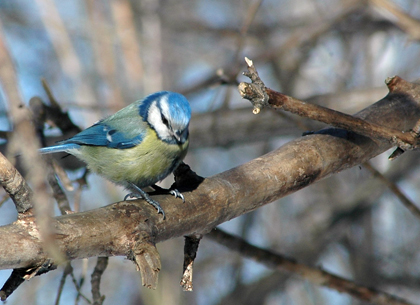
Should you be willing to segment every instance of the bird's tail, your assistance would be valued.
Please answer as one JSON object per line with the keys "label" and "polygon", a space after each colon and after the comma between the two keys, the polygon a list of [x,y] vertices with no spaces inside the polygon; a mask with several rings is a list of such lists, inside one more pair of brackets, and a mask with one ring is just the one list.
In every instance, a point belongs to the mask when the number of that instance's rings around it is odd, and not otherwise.
{"label": "bird's tail", "polygon": [[44,154],[54,153],[61,152],[67,152],[72,149],[76,149],[80,147],[78,144],[59,144],[61,145],[49,146],[51,147],[46,147],[39,149],[39,153]]}

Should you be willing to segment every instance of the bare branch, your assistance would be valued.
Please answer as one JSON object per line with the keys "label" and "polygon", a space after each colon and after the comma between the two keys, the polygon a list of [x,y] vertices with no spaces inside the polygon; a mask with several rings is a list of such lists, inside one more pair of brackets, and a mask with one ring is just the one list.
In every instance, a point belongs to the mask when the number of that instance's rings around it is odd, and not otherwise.
{"label": "bare branch", "polygon": [[[275,137],[287,135],[300,136],[303,130],[317,130],[325,126],[323,123],[318,122],[305,118],[295,116],[288,113],[277,111],[261,111],[258,116],[249,116],[250,108],[245,108],[226,109],[203,113],[194,113],[191,120],[190,127],[190,149],[221,146],[228,147],[238,144],[253,143],[270,139]],[[366,89],[319,95],[308,98],[307,101],[312,103],[319,104],[328,107],[332,105],[345,112],[353,113],[371,104],[373,101],[383,97],[388,92],[384,86],[383,87]],[[54,159],[67,168],[75,168],[82,165],[73,157],[74,162],[70,162],[70,157],[62,159]],[[53,136],[45,138],[47,143],[52,144],[63,139],[63,136]],[[66,175],[59,175],[61,183]],[[279,119],[279,115],[283,115],[286,119]],[[250,128],[250,126],[258,126],[258,128]],[[67,132],[68,137],[74,135]]]}
{"label": "bare branch", "polygon": [[193,291],[193,267],[196,256],[198,249],[199,243],[202,237],[201,235],[199,236],[185,236],[184,255],[183,274],[181,280],[181,285],[184,291]]}
{"label": "bare branch", "polygon": [[52,264],[50,260],[47,259],[42,262],[32,267],[26,268],[14,268],[12,273],[6,282],[3,286],[0,291],[0,300],[5,301],[9,295],[13,293],[25,280],[29,280],[35,276],[43,274],[52,270],[56,269],[56,265]]}
{"label": "bare branch", "polygon": [[412,214],[418,218],[420,218],[420,209],[403,193],[397,185],[388,179],[376,169],[368,162],[367,162],[362,165],[369,171],[369,172],[377,178],[388,187],[389,190],[397,196],[397,197]]}
{"label": "bare branch", "polygon": [[410,302],[378,290],[358,285],[352,281],[343,278],[329,273],[324,270],[310,267],[296,262],[295,260],[273,252],[251,245],[244,240],[224,232],[219,229],[215,229],[205,236],[232,250],[237,252],[246,257],[250,258],[267,266],[282,271],[284,270],[295,273],[314,284],[327,287],[350,295],[358,299],[380,305],[407,305],[411,304]]}
{"label": "bare branch", "polygon": [[25,106],[17,84],[17,77],[11,56],[7,47],[3,36],[2,25],[0,20],[0,67],[0,81],[3,85],[4,92],[10,104],[10,114],[14,129],[12,136],[9,140],[10,149],[10,153],[14,154],[21,152],[24,167],[27,171],[27,179],[33,188],[32,198],[37,225],[37,231],[42,237],[45,246],[57,262],[62,257],[54,245],[53,238],[51,233],[53,230],[50,219],[53,210],[50,204],[50,197],[47,191],[47,186],[44,178],[46,175],[44,163],[41,157],[37,152],[40,145],[38,138],[33,128],[31,112]]}
{"label": "bare branch", "polygon": [[62,215],[64,215],[71,211],[70,205],[68,199],[66,195],[59,184],[56,177],[53,164],[54,160],[48,156],[45,157],[45,158],[47,162],[47,178],[49,185],[50,185],[53,192],[53,196],[56,201]]}
{"label": "bare branch", "polygon": [[388,18],[391,22],[395,23],[395,24],[409,35],[411,39],[416,40],[420,40],[420,21],[410,16],[404,12],[392,2],[388,0],[369,0],[376,6],[385,10],[389,12],[397,18]]}
{"label": "bare branch", "polygon": [[[308,103],[275,91],[265,87],[264,83],[260,79],[252,61],[246,58],[248,66],[248,71],[243,74],[251,79],[253,83],[241,83],[238,87],[242,97],[250,100],[254,106],[254,114],[258,114],[262,108],[268,106],[276,109],[280,109],[291,112],[298,115],[322,122],[336,127],[341,128],[375,139],[384,139],[404,150],[419,148],[419,140],[417,134],[413,132],[406,132],[369,122],[359,117],[346,114],[327,108],[317,105]],[[418,85],[409,83],[397,76],[386,80],[390,93],[399,94],[408,94]],[[415,126],[410,126],[410,130]]]}
{"label": "bare branch", "polygon": [[[127,245],[116,241],[128,241],[120,236],[124,232],[131,232],[140,223],[148,220],[149,226],[155,226],[152,232],[156,242],[174,237],[209,231],[217,225],[289,194],[327,176],[366,161],[389,148],[391,143],[384,141],[376,141],[354,134],[349,137],[345,131],[334,129],[325,129],[322,133],[304,137],[288,143],[277,150],[247,163],[215,176],[206,179],[200,183],[200,179],[195,183],[199,186],[192,192],[184,192],[186,203],[163,196],[156,196],[167,211],[168,219],[161,223],[154,213],[141,201],[120,202],[103,208],[82,213],[57,217],[55,225],[57,234],[63,238],[57,241],[69,254],[69,259],[98,255],[123,255],[127,253]],[[413,126],[420,114],[420,107],[415,98],[391,94],[384,99],[361,112],[357,115],[377,123],[385,122],[393,128],[404,129],[408,125]],[[14,265],[25,265],[43,252],[32,238],[30,244],[36,246],[32,250],[22,247],[18,254],[11,250],[15,247],[9,247],[9,255],[4,255],[11,261],[2,261],[1,268],[7,268]],[[13,245],[14,233],[28,231],[19,222],[13,225],[1,227],[0,239],[3,244]],[[133,215],[129,218],[119,219],[121,215],[127,214]],[[77,250],[71,247],[78,240]],[[25,240],[26,233],[22,234],[21,240]],[[110,245],[112,239],[114,246]],[[91,219],[95,224],[94,228]]]}
{"label": "bare branch", "polygon": [[108,257],[98,257],[96,266],[95,267],[91,277],[92,292],[93,298],[93,304],[96,305],[102,305],[105,299],[105,295],[101,295],[100,292],[100,286],[101,278],[108,264]]}
{"label": "bare branch", "polygon": [[5,301],[9,295],[11,295],[25,280],[23,276],[24,276],[24,272],[18,269],[14,269],[11,275],[6,282],[0,291],[0,299],[1,301]]}
{"label": "bare branch", "polygon": [[[221,223],[253,210],[296,191],[332,174],[364,162],[390,148],[391,144],[387,141],[374,140],[339,129],[330,128],[313,135],[303,137],[290,142],[276,150],[240,166],[206,179],[196,177],[189,171],[188,167],[182,166],[176,172],[176,187],[184,193],[185,203],[170,196],[155,196],[167,213],[167,219],[162,221],[151,206],[140,200],[121,202],[90,211],[57,217],[53,221],[56,246],[68,260],[96,256],[106,256],[123,255],[135,260],[138,267],[142,267],[143,283],[151,288],[156,286],[157,272],[160,268],[159,257],[154,244],[171,238],[194,234],[205,234]],[[5,245],[0,262],[0,269],[27,268],[41,264],[50,258],[32,221],[19,221],[0,228],[0,244]],[[379,102],[359,112],[356,116],[378,125],[385,124],[391,128],[404,130],[415,125],[420,115],[420,85],[411,84],[413,89],[403,94],[391,93]]]}
{"label": "bare branch", "polygon": [[[30,107],[34,117],[39,124],[43,124],[45,122],[52,126],[57,126],[61,130],[63,135],[59,138],[61,140],[64,138],[69,138],[82,130],[72,122],[67,112],[63,112],[61,108],[54,98],[51,106],[46,105],[40,97],[34,97],[29,100]],[[48,90],[48,94],[52,93]],[[44,87],[46,84],[44,81]],[[58,139],[54,139],[57,141]]]}
{"label": "bare branch", "polygon": [[8,194],[9,194],[13,201],[19,214],[19,215],[24,214],[28,216],[32,215],[32,191],[23,178],[13,165],[6,159],[4,155],[0,153],[0,183]]}
{"label": "bare branch", "polygon": [[60,300],[61,296],[65,283],[65,281],[68,275],[70,275],[73,271],[73,269],[70,262],[67,262],[67,263],[63,271],[62,277],[61,277],[59,286],[58,291],[54,305],[59,305]]}

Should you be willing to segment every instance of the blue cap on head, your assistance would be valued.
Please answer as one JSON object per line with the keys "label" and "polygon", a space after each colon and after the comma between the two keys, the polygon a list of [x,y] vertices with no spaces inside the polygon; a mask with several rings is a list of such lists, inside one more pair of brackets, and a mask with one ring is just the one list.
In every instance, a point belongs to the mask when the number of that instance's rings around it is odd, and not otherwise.
{"label": "blue cap on head", "polygon": [[139,113],[143,120],[147,121],[148,116],[148,112],[151,104],[156,101],[158,106],[162,113],[167,112],[170,116],[173,121],[179,124],[188,124],[191,117],[191,109],[188,100],[181,94],[175,92],[165,91],[161,91],[149,95],[142,100],[139,109]]}
{"label": "blue cap on head", "polygon": [[191,116],[191,111],[189,103],[187,99],[182,95],[178,93],[172,92],[167,92],[167,95],[162,97],[159,101],[158,106],[164,114],[165,113],[164,108],[166,107],[164,103],[166,102],[170,108],[168,110],[173,122],[180,125],[186,125],[189,123]]}

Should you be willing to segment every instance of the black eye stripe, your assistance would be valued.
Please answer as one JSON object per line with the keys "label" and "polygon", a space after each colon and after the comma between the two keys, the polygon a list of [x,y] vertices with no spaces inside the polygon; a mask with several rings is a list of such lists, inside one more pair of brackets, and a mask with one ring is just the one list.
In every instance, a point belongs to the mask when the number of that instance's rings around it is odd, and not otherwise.
{"label": "black eye stripe", "polygon": [[168,126],[168,122],[169,123],[166,117],[162,114],[161,113],[161,118],[163,123],[167,126]]}

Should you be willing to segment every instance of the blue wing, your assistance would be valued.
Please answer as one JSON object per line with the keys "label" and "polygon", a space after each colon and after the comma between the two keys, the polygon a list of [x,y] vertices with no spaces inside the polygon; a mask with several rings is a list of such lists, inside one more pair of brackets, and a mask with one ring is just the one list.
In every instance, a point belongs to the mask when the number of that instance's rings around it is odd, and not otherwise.
{"label": "blue wing", "polygon": [[144,130],[133,137],[127,136],[125,132],[120,131],[101,121],[100,121],[71,138],[60,142],[57,144],[72,144],[94,146],[103,146],[112,148],[123,149],[130,148],[135,146],[141,143],[146,133],[146,130]]}

